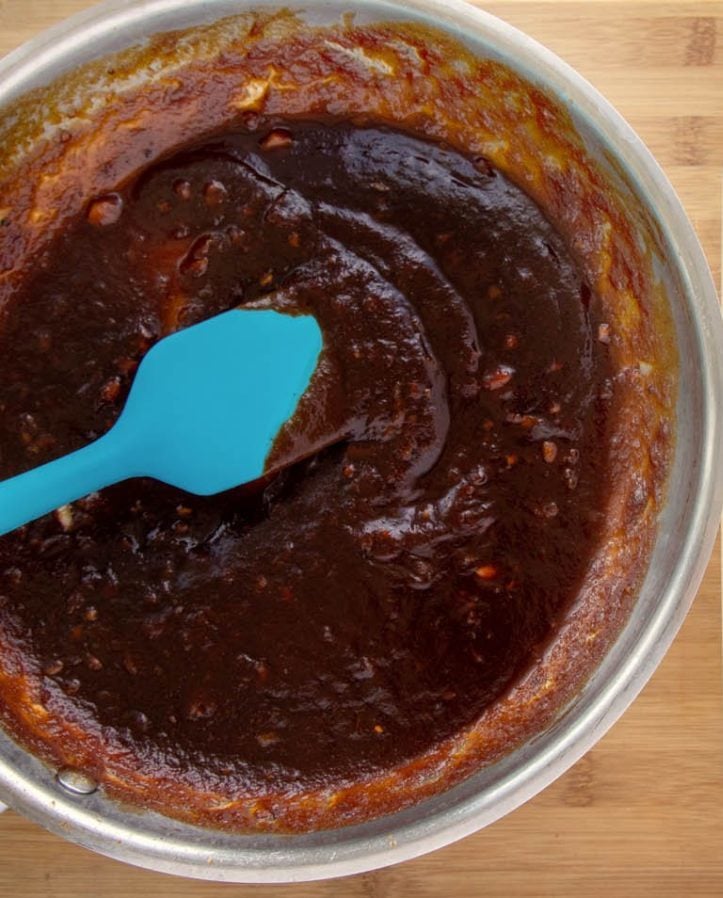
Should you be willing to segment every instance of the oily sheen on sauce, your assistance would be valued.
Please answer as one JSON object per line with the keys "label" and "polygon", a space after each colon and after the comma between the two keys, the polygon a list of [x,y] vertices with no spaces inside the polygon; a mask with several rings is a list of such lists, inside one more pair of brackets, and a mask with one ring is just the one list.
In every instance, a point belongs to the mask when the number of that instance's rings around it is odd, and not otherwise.
{"label": "oily sheen on sauce", "polygon": [[322,364],[298,414],[276,441],[272,461],[313,454],[262,484],[202,500],[150,481],[128,481],[0,539],[0,620],[42,678],[46,704],[141,758],[149,771],[181,771],[210,789],[219,781],[250,792],[341,784],[410,759],[473,722],[534,664],[572,601],[594,550],[608,458],[609,361],[600,306],[563,241],[530,198],[485,161],[386,127],[332,121],[259,121],[252,130],[225,133],[154,163],[112,194],[98,198],[58,236],[7,308],[0,336],[0,476],[8,477],[97,438],[116,420],[139,360],[158,337],[231,307],[264,304],[314,313],[326,337]]}

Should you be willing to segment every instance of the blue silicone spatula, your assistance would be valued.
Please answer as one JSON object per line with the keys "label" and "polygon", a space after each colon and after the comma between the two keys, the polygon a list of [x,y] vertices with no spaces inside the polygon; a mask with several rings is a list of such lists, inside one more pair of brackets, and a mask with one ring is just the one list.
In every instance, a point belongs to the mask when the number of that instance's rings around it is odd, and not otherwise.
{"label": "blue silicone spatula", "polygon": [[107,434],[82,449],[0,483],[0,536],[52,510],[119,481],[146,475],[198,495],[211,495],[259,478],[277,433],[294,412],[313,375],[323,343],[318,324],[312,316],[292,316],[265,310],[232,310],[160,340],[146,355],[139,367],[126,404],[119,419]]}

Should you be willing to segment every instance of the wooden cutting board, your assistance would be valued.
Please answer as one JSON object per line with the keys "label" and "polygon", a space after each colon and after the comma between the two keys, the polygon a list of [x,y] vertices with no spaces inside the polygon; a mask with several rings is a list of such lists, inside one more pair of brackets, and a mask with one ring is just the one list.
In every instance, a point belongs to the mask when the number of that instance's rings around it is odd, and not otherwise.
{"label": "wooden cutting board", "polygon": [[[347,898],[430,898],[434,896],[502,898],[584,896],[723,896],[723,719],[721,680],[721,621],[720,554],[716,550],[696,603],[672,650],[640,698],[608,735],[564,777],[531,802],[488,829],[426,857],[389,869],[336,882],[282,887],[238,887],[176,879],[124,866],[66,843],[9,811],[0,817],[0,895],[21,898],[125,898],[137,894],[191,898],[226,895],[285,896],[292,898],[343,895]],[[723,3],[712,0],[661,2],[657,0],[584,0],[580,2],[497,0],[481,5],[542,41],[592,81],[632,123],[653,151],[677,189],[701,239],[716,278],[720,284],[721,202],[723,179]],[[86,0],[0,0],[0,53],[4,53],[56,21],[90,5]]]}

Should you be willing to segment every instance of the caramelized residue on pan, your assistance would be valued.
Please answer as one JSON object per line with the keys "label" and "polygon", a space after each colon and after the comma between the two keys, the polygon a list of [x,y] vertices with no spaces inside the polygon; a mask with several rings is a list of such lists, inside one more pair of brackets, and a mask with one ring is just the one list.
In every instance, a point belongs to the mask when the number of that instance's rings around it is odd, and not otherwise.
{"label": "caramelized residue on pan", "polygon": [[95,64],[21,103],[5,122],[0,235],[0,478],[12,475],[82,445],[113,425],[142,354],[161,336],[233,306],[267,304],[315,313],[325,333],[326,353],[309,395],[275,447],[277,459],[301,445],[326,447],[260,487],[202,500],[146,480],[118,485],[0,539],[0,712],[9,731],[52,764],[82,768],[119,798],[195,822],[244,830],[300,831],[356,822],[412,804],[491,763],[545,727],[580,688],[626,619],[650,551],[672,440],[668,430],[674,369],[664,300],[654,282],[643,228],[606,187],[562,109],[500,64],[478,60],[437,32],[405,25],[307,27],[282,14],[233,18],[208,29],[156,38],[147,47]]}

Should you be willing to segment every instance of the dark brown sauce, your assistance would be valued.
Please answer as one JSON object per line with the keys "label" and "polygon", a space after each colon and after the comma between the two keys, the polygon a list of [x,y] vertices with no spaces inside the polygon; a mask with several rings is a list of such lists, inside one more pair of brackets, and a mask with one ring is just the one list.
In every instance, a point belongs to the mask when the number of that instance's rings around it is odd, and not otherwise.
{"label": "dark brown sauce", "polygon": [[308,445],[337,443],[274,478],[263,491],[239,490],[203,500],[147,480],[118,485],[0,540],[0,620],[44,673],[45,705],[137,753],[149,771],[179,769],[206,786],[223,780],[260,794],[278,786],[338,784],[414,757],[476,720],[537,658],[575,595],[594,551],[609,454],[607,333],[597,296],[584,281],[563,241],[530,199],[487,163],[400,132],[343,122],[257,121],[254,131],[229,133],[155,164],[112,194],[98,199],[59,236],[7,308],[0,339],[0,476],[7,477],[80,446],[102,434],[117,418],[139,359],[159,336],[237,305],[265,303],[313,312],[324,331],[327,351],[311,393],[275,448],[279,460]]}

